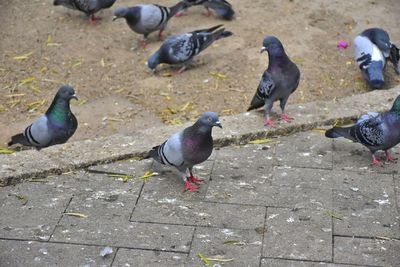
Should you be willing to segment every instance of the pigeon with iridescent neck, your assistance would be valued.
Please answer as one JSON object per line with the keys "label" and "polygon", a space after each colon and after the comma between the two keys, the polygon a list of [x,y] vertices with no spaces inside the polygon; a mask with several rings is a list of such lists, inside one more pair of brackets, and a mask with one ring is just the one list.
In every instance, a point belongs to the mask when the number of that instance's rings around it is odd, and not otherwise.
{"label": "pigeon with iridescent neck", "polygon": [[259,108],[263,106],[265,107],[265,125],[275,126],[275,122],[271,119],[270,115],[274,102],[278,100],[280,101],[280,107],[282,111],[280,118],[285,121],[290,122],[292,119],[284,113],[285,106],[290,95],[297,89],[300,79],[300,72],[296,64],[292,62],[286,54],[282,44],[279,39],[273,36],[268,36],[264,39],[261,53],[268,50],[269,60],[269,64],[267,69],[263,74],[255,94],[248,109],[248,111]]}
{"label": "pigeon with iridescent neck", "polygon": [[[173,135],[163,143],[161,145],[153,147],[145,158],[152,158],[162,164],[172,166],[178,169],[185,184],[186,190],[197,191],[198,187],[194,185],[203,180],[201,180],[193,176],[193,166],[201,163],[207,160],[212,153],[213,147],[212,128],[215,126],[222,128],[222,126],[219,120],[218,114],[214,112],[205,112],[193,125]],[[189,171],[189,176],[187,175],[187,171]]]}
{"label": "pigeon with iridescent neck", "polygon": [[59,89],[50,106],[46,113],[37,119],[30,125],[26,128],[24,132],[16,135],[12,136],[8,146],[15,144],[21,144],[25,146],[32,146],[38,149],[58,144],[64,144],[75,132],[78,125],[77,119],[71,111],[70,106],[70,99],[77,99],[74,89],[70,86],[66,85]]}
{"label": "pigeon with iridescent neck", "polygon": [[395,159],[389,152],[389,150],[400,142],[400,96],[398,96],[395,101],[390,111],[381,113],[373,113],[371,112],[361,117],[354,126],[346,127],[334,127],[325,132],[325,136],[329,138],[334,138],[343,137],[362,144],[370,150],[372,154],[372,165],[381,166],[382,162],[376,158],[375,153],[379,150],[385,150],[386,161],[394,161]]}
{"label": "pigeon with iridescent neck", "polygon": [[102,9],[110,8],[115,2],[117,0],[54,0],[53,5],[57,6],[61,5],[70,9],[77,10],[82,12],[90,16],[90,23],[94,25],[95,25],[97,20],[100,20],[100,18],[95,17],[95,13],[96,13]]}

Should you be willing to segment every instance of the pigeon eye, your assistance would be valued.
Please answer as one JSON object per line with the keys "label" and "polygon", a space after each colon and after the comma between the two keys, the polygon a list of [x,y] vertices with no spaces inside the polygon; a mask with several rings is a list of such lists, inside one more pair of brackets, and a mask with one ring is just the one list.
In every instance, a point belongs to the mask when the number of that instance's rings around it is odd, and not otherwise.
{"label": "pigeon eye", "polygon": [[208,122],[211,123],[212,122],[212,118],[210,117],[208,117]]}

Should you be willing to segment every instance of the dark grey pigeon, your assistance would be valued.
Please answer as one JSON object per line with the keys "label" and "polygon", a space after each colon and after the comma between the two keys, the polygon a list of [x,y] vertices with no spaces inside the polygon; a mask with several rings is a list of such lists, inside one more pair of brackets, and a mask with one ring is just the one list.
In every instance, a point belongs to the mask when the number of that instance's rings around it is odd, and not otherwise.
{"label": "dark grey pigeon", "polygon": [[387,161],[393,161],[396,159],[389,153],[389,149],[397,145],[400,141],[400,96],[398,96],[395,101],[390,111],[382,113],[369,113],[361,117],[355,125],[348,127],[334,127],[325,133],[325,137],[334,138],[343,137],[362,144],[370,150],[372,154],[372,164],[378,166],[382,165],[382,162],[375,157],[375,152],[379,150],[384,150],[385,152]]}
{"label": "dark grey pigeon", "polygon": [[264,39],[261,53],[268,50],[269,60],[269,64],[267,70],[264,72],[258,87],[249,107],[248,111],[265,106],[265,125],[275,125],[275,122],[270,117],[271,110],[275,101],[279,100],[282,113],[280,116],[281,120],[291,122],[292,118],[288,117],[284,112],[287,101],[290,95],[297,89],[300,79],[300,72],[296,64],[292,62],[286,54],[282,44],[279,39],[273,36],[268,36]]}
{"label": "dark grey pigeon", "polygon": [[19,143],[25,146],[33,146],[39,149],[53,145],[65,143],[75,132],[78,124],[76,118],[72,113],[70,107],[70,99],[77,99],[74,89],[70,86],[66,85],[61,87],[58,91],[45,115],[41,116],[25,129],[25,132],[12,136],[8,146]]}
{"label": "dark grey pigeon", "polygon": [[[185,184],[186,190],[197,191],[198,187],[193,184],[195,184],[201,181],[201,180],[193,176],[193,166],[201,163],[207,160],[211,154],[213,149],[212,127],[216,126],[222,128],[222,126],[219,120],[218,114],[214,112],[205,112],[193,125],[173,135],[162,144],[158,146],[153,147],[145,158],[152,158],[162,164],[176,167],[180,172]],[[187,170],[189,170],[189,176],[187,176]]]}
{"label": "dark grey pigeon", "polygon": [[149,34],[155,31],[159,31],[159,39],[161,40],[163,36],[163,32],[165,29],[169,20],[179,11],[187,7],[187,4],[182,1],[171,7],[167,7],[154,4],[145,4],[139,5],[132,7],[118,7],[114,12],[114,16],[113,20],[120,18],[125,18],[128,25],[134,32],[144,35],[144,40],[140,44],[141,47],[145,47],[147,44],[147,38]]}
{"label": "dark grey pigeon", "polygon": [[379,89],[383,87],[384,83],[384,68],[385,70],[387,60],[391,61],[394,66],[396,73],[400,75],[400,69],[398,65],[400,56],[399,50],[395,44],[391,43],[388,33],[384,30],[380,28],[371,28],[364,31],[354,39],[355,49],[355,57],[364,78],[373,89]]}
{"label": "dark grey pigeon", "polygon": [[[235,13],[231,4],[225,0],[183,0],[188,3],[189,6],[203,5],[206,9],[206,13],[203,14],[206,16],[210,16],[211,14],[210,9],[214,10],[218,17],[219,17],[225,20],[232,20],[234,17]],[[181,12],[176,15],[181,16],[184,14]]]}
{"label": "dark grey pigeon", "polygon": [[90,16],[90,23],[94,25],[95,25],[97,20],[100,18],[96,18],[94,14],[103,9],[109,8],[114,4],[116,0],[54,0],[53,4],[56,6],[61,5],[68,8],[81,11],[89,16]]}
{"label": "dark grey pigeon", "polygon": [[215,41],[232,35],[233,33],[225,30],[224,28],[218,29],[223,25],[218,25],[211,28],[199,30],[167,38],[162,45],[159,50],[154,53],[148,60],[148,67],[154,71],[158,65],[162,63],[173,64],[185,64],[178,72],[179,73],[183,72],[192,59],[202,51],[212,44]]}

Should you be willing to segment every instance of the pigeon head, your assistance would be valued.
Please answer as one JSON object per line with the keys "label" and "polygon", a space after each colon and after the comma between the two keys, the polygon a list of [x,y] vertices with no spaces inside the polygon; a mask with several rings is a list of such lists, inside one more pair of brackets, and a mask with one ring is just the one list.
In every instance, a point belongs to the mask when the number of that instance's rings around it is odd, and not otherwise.
{"label": "pigeon head", "polygon": [[270,53],[279,52],[283,50],[283,46],[279,39],[273,36],[266,36],[263,41],[263,46],[260,52],[261,53],[265,52],[263,51],[268,51],[268,53]]}
{"label": "pigeon head", "polygon": [[219,120],[218,114],[214,112],[204,112],[198,121],[203,125],[206,125],[211,127],[216,126],[220,128],[222,128],[221,122]]}
{"label": "pigeon head", "polygon": [[156,52],[152,55],[150,57],[148,60],[147,65],[151,70],[155,71],[157,66],[161,63],[160,60],[160,52],[158,51]]}
{"label": "pigeon head", "polygon": [[114,21],[120,18],[124,18],[128,20],[133,23],[137,23],[135,22],[138,21],[140,16],[140,8],[138,7],[129,8],[127,7],[119,7],[114,10],[113,22]]}
{"label": "pigeon head", "polygon": [[57,98],[60,98],[65,100],[68,101],[72,99],[78,99],[76,95],[75,91],[72,87],[68,85],[61,86],[57,93]]}
{"label": "pigeon head", "polygon": [[393,105],[390,111],[396,113],[399,117],[400,115],[400,94],[395,100]]}

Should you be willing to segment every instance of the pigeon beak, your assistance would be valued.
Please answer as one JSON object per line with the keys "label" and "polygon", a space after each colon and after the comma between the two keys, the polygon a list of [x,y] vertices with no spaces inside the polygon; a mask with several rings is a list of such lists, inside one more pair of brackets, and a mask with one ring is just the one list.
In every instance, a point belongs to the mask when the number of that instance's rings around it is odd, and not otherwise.
{"label": "pigeon beak", "polygon": [[216,126],[222,129],[223,128],[221,123],[222,122],[219,121],[215,122],[215,126]]}
{"label": "pigeon beak", "polygon": [[113,21],[114,21],[119,18],[117,16],[113,16],[112,22]]}
{"label": "pigeon beak", "polygon": [[77,96],[75,95],[77,94],[75,94],[71,96],[71,100],[72,99],[78,100]]}
{"label": "pigeon beak", "polygon": [[262,47],[260,53],[262,53],[266,51],[268,49],[266,47]]}

